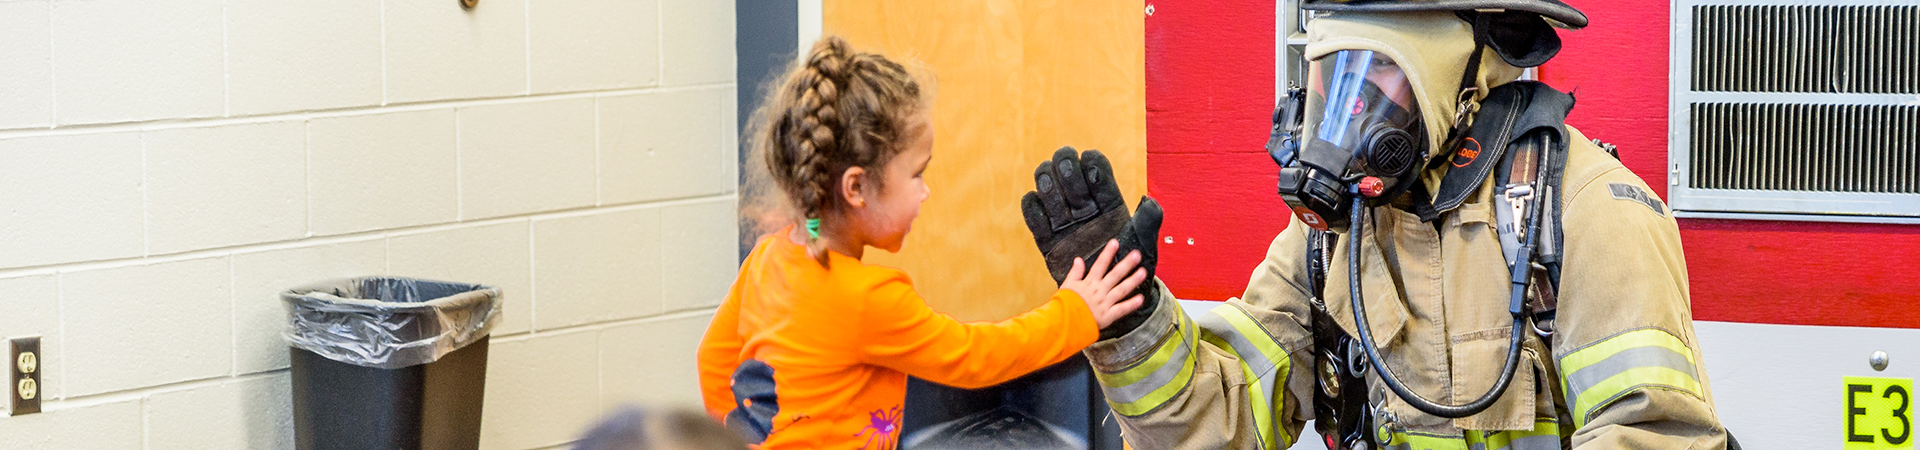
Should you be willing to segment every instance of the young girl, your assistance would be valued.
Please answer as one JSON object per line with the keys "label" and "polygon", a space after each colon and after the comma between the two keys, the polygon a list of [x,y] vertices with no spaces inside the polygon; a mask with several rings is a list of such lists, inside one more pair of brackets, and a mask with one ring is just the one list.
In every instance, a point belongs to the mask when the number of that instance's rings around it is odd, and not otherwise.
{"label": "young girl", "polygon": [[899,437],[907,375],[958,387],[981,387],[1000,383],[1060,361],[1096,341],[1099,329],[1141,306],[1140,295],[1125,298],[1146,278],[1136,251],[1107,270],[1118,246],[1111,242],[1091,267],[1078,260],[1051,300],[1029,312],[998,323],[964,324],[929,309],[915,292],[910,279],[898,270],[861,263],[866,246],[897,252],[929,190],[922,178],[933,151],[927,101],[917,81],[902,66],[876,54],[852,52],[839,37],[826,37],[813,47],[803,64],[790,70],[768,100],[756,144],[766,169],[801,224],[763,237],[743,263],[739,276],[703,338],[697,358],[707,412],[761,448],[895,448]]}

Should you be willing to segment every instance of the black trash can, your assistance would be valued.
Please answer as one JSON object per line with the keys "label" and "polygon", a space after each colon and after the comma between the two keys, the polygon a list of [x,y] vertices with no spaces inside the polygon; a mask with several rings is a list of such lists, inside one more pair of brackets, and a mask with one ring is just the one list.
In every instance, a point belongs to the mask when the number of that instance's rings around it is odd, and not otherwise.
{"label": "black trash can", "polygon": [[368,277],[331,281],[291,289],[280,294],[290,318],[285,336],[289,340],[296,448],[301,450],[426,449],[478,449],[489,332],[501,317],[500,290],[484,285],[388,277]]}

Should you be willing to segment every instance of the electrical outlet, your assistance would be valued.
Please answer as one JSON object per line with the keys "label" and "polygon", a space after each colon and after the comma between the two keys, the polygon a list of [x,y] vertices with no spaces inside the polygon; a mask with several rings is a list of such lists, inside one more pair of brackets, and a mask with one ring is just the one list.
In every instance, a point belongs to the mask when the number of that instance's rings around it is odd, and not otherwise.
{"label": "electrical outlet", "polygon": [[43,391],[41,381],[45,369],[41,363],[40,337],[35,336],[11,339],[8,363],[11,367],[9,387],[11,404],[8,415],[15,416],[40,412],[41,399]]}

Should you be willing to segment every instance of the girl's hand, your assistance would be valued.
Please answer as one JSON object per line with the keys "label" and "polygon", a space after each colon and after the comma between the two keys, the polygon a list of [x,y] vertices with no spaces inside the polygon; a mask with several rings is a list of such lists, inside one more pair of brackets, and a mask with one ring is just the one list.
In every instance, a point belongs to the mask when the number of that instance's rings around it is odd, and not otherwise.
{"label": "girl's hand", "polygon": [[1136,249],[1109,270],[1108,264],[1113,258],[1119,247],[1117,240],[1110,240],[1090,269],[1081,258],[1075,258],[1071,269],[1062,282],[1061,289],[1073,290],[1084,300],[1100,328],[1105,328],[1143,305],[1143,297],[1137,294],[1127,297],[1137,286],[1146,281],[1147,275],[1145,269],[1135,270],[1142,256]]}

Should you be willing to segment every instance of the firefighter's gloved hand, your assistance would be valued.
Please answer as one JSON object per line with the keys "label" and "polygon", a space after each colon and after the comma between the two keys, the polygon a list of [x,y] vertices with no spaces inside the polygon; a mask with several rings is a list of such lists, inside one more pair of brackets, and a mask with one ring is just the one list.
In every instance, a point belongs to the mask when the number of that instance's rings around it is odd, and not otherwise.
{"label": "firefighter's gloved hand", "polygon": [[[1121,247],[1115,259],[1128,254],[1128,250],[1140,250],[1142,258],[1139,267],[1147,271],[1148,279],[1153,280],[1157,261],[1157,234],[1163,212],[1152,199],[1143,196],[1136,214],[1129,215],[1107,159],[1097,149],[1080,153],[1071,147],[1061,147],[1049,161],[1041,163],[1034,172],[1036,188],[1022,198],[1023,215],[1056,284],[1063,280],[1076,257],[1092,262],[1109,239],[1118,240]],[[1145,305],[1101,331],[1101,340],[1117,337],[1132,330],[1152,314],[1158,303],[1158,283],[1147,282],[1135,291],[1143,296]]]}
{"label": "firefighter's gloved hand", "polygon": [[1121,250],[1138,249],[1142,256],[1139,267],[1147,271],[1148,279],[1135,291],[1143,296],[1144,304],[1132,313],[1117,320],[1100,332],[1100,340],[1116,338],[1132,331],[1146,321],[1152,314],[1160,302],[1160,288],[1156,278],[1158,231],[1162,220],[1162,209],[1151,197],[1142,196],[1128,224],[1123,230],[1119,239]]}

